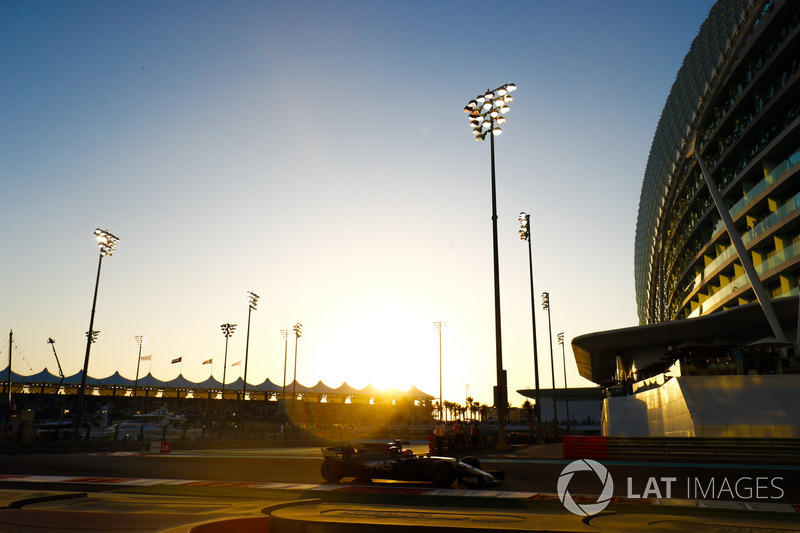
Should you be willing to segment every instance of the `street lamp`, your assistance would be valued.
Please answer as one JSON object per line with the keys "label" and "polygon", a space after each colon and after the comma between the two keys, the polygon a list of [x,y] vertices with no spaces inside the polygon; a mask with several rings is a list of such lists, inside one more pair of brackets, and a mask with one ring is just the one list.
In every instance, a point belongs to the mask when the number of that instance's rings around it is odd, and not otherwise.
{"label": "street lamp", "polygon": [[441,422],[442,418],[443,401],[442,394],[442,328],[447,324],[438,320],[437,322],[433,322],[434,326],[437,331],[439,335],[439,401],[439,419]]}
{"label": "street lamp", "polygon": [[[99,284],[100,274],[103,257],[113,255],[114,247],[119,239],[108,231],[97,228],[94,232],[100,251],[92,306],[89,326],[87,334],[87,341],[81,384],[78,392],[78,396],[75,429],[73,433],[73,439],[77,440],[80,429],[83,416],[84,400],[88,368],[89,364],[91,346],[96,339],[97,333],[93,328]],[[87,441],[89,436],[87,431]]]}
{"label": "street lamp", "polygon": [[554,430],[557,437],[558,431],[557,423],[558,419],[557,412],[556,385],[555,378],[554,357],[553,353],[552,332],[549,299],[549,292],[542,292],[542,308],[547,311],[548,319],[548,326],[550,346],[551,364],[552,385],[554,414]]}
{"label": "street lamp", "polygon": [[294,364],[293,389],[292,406],[291,410],[293,419],[295,416],[296,389],[297,379],[297,373],[296,375],[297,367],[298,340],[302,335],[302,323],[297,323],[293,326],[293,330],[296,336],[295,351]]}
{"label": "street lamp", "polygon": [[519,234],[521,240],[527,241],[529,254],[529,265],[530,279],[532,331],[533,337],[534,370],[535,378],[535,400],[534,411],[536,428],[536,438],[538,442],[543,442],[541,404],[538,353],[535,311],[535,299],[532,255],[531,234],[530,215],[522,211],[519,217],[520,227]]}
{"label": "street lamp", "polygon": [[146,336],[138,335],[134,337],[138,347],[138,355],[137,362],[136,375],[135,382],[132,395],[135,400],[137,391],[139,375],[142,347],[146,341],[148,337]]}
{"label": "street lamp", "polygon": [[497,385],[495,397],[498,413],[498,447],[506,447],[506,437],[505,422],[507,410],[507,384],[502,359],[501,311],[500,302],[499,269],[496,196],[496,187],[494,137],[503,132],[499,126],[506,121],[505,115],[509,110],[508,104],[514,99],[509,93],[517,89],[515,84],[509,83],[479,95],[465,106],[464,111],[469,115],[470,125],[477,141],[484,141],[487,135],[490,137],[493,243],[494,283]]}
{"label": "street lamp", "polygon": [[246,336],[246,347],[244,373],[242,392],[242,400],[245,400],[247,380],[248,359],[249,345],[250,317],[252,311],[256,310],[259,297],[258,295],[248,290],[249,307],[248,305],[248,320]]}
{"label": "street lamp", "polygon": [[570,433],[570,422],[569,401],[569,397],[567,381],[566,359],[565,354],[564,333],[562,332],[557,334],[558,342],[562,348],[562,359],[564,374],[565,395],[566,413],[566,417],[567,421],[566,430],[568,436]]}
{"label": "street lamp", "polygon": [[225,323],[220,326],[225,339],[225,346],[223,370],[222,389],[222,404],[223,410],[222,423],[222,433],[224,433],[226,424],[226,415],[225,392],[225,385],[227,365],[228,339],[234,334],[237,324]]}

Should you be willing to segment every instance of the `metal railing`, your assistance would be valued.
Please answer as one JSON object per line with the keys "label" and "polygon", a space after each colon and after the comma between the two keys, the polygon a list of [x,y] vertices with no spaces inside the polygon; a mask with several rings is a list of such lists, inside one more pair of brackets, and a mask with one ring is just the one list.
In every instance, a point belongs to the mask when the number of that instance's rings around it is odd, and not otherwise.
{"label": "metal railing", "polygon": [[696,462],[705,461],[721,461],[778,464],[800,464],[800,439],[792,438],[715,438],[693,437],[637,437],[565,436],[562,442],[564,458],[586,458],[628,460],[656,460],[669,461],[676,460]]}

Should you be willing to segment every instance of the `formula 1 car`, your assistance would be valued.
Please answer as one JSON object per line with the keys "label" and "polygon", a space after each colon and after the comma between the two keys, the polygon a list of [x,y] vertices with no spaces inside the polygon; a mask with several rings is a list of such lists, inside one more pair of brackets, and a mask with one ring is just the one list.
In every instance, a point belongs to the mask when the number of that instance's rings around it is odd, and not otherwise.
{"label": "formula 1 car", "polygon": [[384,479],[403,481],[428,481],[439,487],[449,487],[456,481],[470,488],[494,485],[504,479],[504,471],[483,471],[477,458],[465,457],[461,459],[414,454],[411,449],[403,449],[404,440],[396,440],[392,443],[377,445],[369,445],[345,444],[341,446],[327,447],[322,448],[324,459],[321,469],[322,477],[328,482],[336,482],[345,477],[351,477],[361,480]]}

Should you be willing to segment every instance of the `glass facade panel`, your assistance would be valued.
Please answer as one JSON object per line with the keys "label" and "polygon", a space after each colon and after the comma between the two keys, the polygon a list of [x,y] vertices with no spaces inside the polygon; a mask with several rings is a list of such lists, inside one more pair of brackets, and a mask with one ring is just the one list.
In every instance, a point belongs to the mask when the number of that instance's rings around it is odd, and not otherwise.
{"label": "glass facade panel", "polygon": [[643,181],[635,239],[635,277],[638,313],[642,324],[699,315],[753,299],[751,291],[741,292],[742,283],[749,286],[695,161],[695,153],[704,160],[740,228],[746,227],[742,240],[756,247],[762,270],[772,263],[788,270],[780,288],[772,291],[774,297],[797,291],[798,268],[784,258],[789,254],[794,259],[794,243],[783,249],[784,243],[800,241],[800,222],[795,221],[799,187],[793,175],[784,178],[800,161],[800,150],[796,143],[800,128],[800,1],[776,0],[761,10],[749,1],[719,0],[711,9],[677,75],[656,130]]}

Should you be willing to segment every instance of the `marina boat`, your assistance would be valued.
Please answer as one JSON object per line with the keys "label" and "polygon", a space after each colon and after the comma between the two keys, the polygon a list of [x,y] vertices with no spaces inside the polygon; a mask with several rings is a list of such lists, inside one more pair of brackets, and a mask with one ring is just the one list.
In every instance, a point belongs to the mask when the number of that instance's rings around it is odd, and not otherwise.
{"label": "marina boat", "polygon": [[[74,420],[59,420],[61,421],[49,422],[38,425],[36,429],[36,440],[40,442],[73,441],[74,425]],[[90,424],[87,422],[83,422],[79,435],[79,439],[86,439],[86,432],[90,430]]]}
{"label": "marina boat", "polygon": [[165,408],[161,408],[153,412],[133,415],[133,417],[116,424],[107,427],[104,431],[104,438],[111,440],[119,440],[123,441],[134,440],[198,440],[202,431],[196,429],[190,429],[185,415],[176,415]]}

